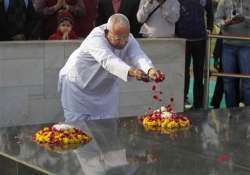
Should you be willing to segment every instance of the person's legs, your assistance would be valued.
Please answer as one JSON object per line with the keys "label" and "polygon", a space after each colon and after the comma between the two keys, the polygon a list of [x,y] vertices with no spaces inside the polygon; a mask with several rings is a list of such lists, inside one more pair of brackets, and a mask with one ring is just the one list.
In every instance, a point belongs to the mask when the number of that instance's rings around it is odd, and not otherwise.
{"label": "person's legs", "polygon": [[185,99],[187,99],[188,91],[189,91],[190,77],[190,73],[191,57],[191,42],[189,41],[186,42],[185,57],[185,80],[184,95]]}
{"label": "person's legs", "polygon": [[221,101],[223,97],[223,91],[224,93],[223,86],[223,79],[221,77],[217,77],[216,84],[214,92],[211,103],[211,107],[212,106],[215,108],[219,108],[220,106]]}
{"label": "person's legs", "polygon": [[206,49],[206,40],[201,40],[199,41],[194,41],[192,44],[192,48],[193,64],[194,82],[193,94],[194,98],[194,108],[202,108],[203,104],[203,95],[204,91],[203,78],[204,64]]}
{"label": "person's legs", "polygon": [[[240,73],[245,74],[250,74],[250,48],[248,47],[242,47],[244,48],[240,48],[238,54],[239,59],[239,63]],[[242,79],[242,94],[244,102],[246,106],[250,106],[250,79]]]}
{"label": "person's legs", "polygon": [[[237,48],[233,46],[231,46],[224,44],[223,47],[222,65],[223,67],[224,73],[236,73],[237,69],[237,57],[236,52],[237,54]],[[223,78],[224,84],[224,88],[226,103],[227,107],[234,107],[238,106],[236,99],[236,79],[234,78],[229,77],[225,77]]]}
{"label": "person's legs", "polygon": [[[211,102],[211,106],[213,106],[213,108],[220,108],[220,104],[222,100],[224,92],[223,78],[219,76],[216,79],[216,84],[215,88]],[[222,60],[221,62],[222,56],[222,52],[223,40],[221,39],[217,39],[216,42],[213,54],[214,60],[215,62],[219,63],[218,66],[219,67],[215,66],[221,74],[223,72],[222,65]]]}

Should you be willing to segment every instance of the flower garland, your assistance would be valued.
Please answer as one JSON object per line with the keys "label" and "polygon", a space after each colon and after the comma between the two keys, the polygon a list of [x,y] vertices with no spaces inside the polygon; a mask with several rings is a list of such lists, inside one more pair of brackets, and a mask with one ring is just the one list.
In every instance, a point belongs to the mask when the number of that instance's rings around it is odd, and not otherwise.
{"label": "flower garland", "polygon": [[[148,110],[145,115],[139,117],[139,122],[143,124],[144,128],[147,130],[154,131],[158,131],[162,133],[171,133],[174,131],[182,129],[186,129],[190,127],[191,126],[191,122],[186,116],[178,115],[177,114],[177,113],[173,111],[172,107],[174,99],[172,97],[170,100],[170,104],[166,105],[167,106],[162,106],[158,109],[154,111],[153,112],[151,107],[148,107]],[[163,75],[159,75],[153,83],[151,88],[153,103],[158,103],[163,101],[163,92],[159,90],[158,84],[164,81],[165,77]]]}
{"label": "flower garland", "polygon": [[156,110],[151,113],[147,114],[144,115],[139,118],[143,125],[146,130],[156,131],[160,131],[162,133],[168,133],[181,129],[185,129],[190,127],[191,126],[191,122],[187,117],[182,115],[178,115],[173,111],[171,106],[169,105],[167,106],[163,106]]}
{"label": "flower garland", "polygon": [[80,147],[81,144],[75,144],[59,145],[43,144],[38,144],[41,146],[45,149],[49,151],[60,153],[64,153],[66,151],[77,149],[79,147]]}
{"label": "flower garland", "polygon": [[53,127],[46,127],[41,130],[40,130],[34,134],[33,138],[32,136],[33,141],[34,141],[41,145],[45,148],[51,150],[65,150],[77,148],[79,145],[84,144],[85,144],[91,140],[91,137],[79,129],[75,128],[62,129],[58,129],[52,126]]}

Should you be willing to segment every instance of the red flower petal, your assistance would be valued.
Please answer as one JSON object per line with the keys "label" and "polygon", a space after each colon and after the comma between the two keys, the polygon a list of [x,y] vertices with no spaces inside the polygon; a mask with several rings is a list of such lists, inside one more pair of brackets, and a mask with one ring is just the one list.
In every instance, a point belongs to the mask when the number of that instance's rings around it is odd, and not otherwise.
{"label": "red flower petal", "polygon": [[151,87],[152,91],[154,91],[156,90],[156,85],[152,85],[152,89]]}
{"label": "red flower petal", "polygon": [[220,157],[217,158],[217,162],[220,163],[222,163],[231,159],[230,158],[227,154],[222,154],[218,156]]}
{"label": "red flower petal", "polygon": [[154,95],[153,98],[155,100],[157,100],[159,97],[156,95]]}

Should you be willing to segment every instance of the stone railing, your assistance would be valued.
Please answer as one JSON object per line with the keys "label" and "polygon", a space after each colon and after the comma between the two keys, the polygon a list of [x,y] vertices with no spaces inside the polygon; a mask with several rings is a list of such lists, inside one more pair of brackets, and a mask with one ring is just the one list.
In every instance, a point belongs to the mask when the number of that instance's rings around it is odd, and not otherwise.
{"label": "stone railing", "polygon": [[[30,41],[28,42],[0,42],[0,126],[31,124],[49,122],[55,122],[63,120],[63,114],[57,89],[58,72],[74,49],[80,45],[81,41]],[[164,93],[164,97],[163,102],[166,102],[170,97],[174,97],[174,109],[177,111],[183,111],[184,72],[185,41],[181,39],[143,39],[139,40],[142,47],[152,60],[155,66],[165,71],[167,80],[159,86]],[[151,95],[151,84],[147,84],[140,82],[130,82],[126,83],[122,83],[120,98],[119,114],[121,117],[138,115],[142,114],[146,111],[148,106],[156,107],[161,104],[154,104]]]}

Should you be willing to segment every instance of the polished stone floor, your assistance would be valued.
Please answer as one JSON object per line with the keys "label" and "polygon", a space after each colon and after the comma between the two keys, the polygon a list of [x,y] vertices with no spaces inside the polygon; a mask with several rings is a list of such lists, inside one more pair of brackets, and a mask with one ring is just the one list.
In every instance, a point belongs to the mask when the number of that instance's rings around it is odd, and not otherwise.
{"label": "polished stone floor", "polygon": [[191,129],[170,134],[162,134],[145,131],[142,126],[138,124],[136,117],[117,119],[90,121],[86,122],[80,121],[73,124],[92,136],[91,142],[74,150],[62,152],[54,152],[46,150],[32,141],[31,136],[38,130],[50,124],[23,126],[16,126],[5,128],[0,128],[0,174],[3,175],[55,174],[62,175],[166,175],[250,175],[250,108],[237,108],[233,109],[225,109],[205,111],[196,111],[183,113],[192,120],[192,127]]}

